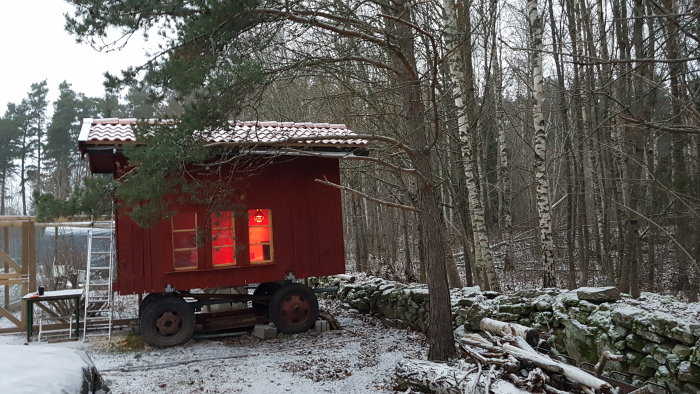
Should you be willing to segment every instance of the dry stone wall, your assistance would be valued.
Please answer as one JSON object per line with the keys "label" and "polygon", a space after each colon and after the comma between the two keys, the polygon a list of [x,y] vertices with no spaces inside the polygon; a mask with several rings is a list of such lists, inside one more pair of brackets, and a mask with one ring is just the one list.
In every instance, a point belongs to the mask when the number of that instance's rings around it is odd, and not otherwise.
{"label": "dry stone wall", "polygon": [[[607,363],[606,371],[614,370],[629,375],[629,383],[639,386],[646,380],[666,386],[676,393],[700,393],[700,304],[682,304],[670,297],[644,293],[641,299],[635,300],[623,296],[614,288],[583,288],[572,291],[549,289],[525,290],[510,294],[483,292],[476,286],[451,290],[453,325],[456,336],[478,331],[479,321],[484,317],[527,325],[548,334],[550,342],[559,353],[581,362],[596,363],[601,353],[606,350],[625,355],[627,361]],[[309,284],[319,286],[339,286],[338,297],[358,312],[379,315],[387,324],[427,332],[429,292],[424,285],[400,283],[372,277],[348,280],[348,276],[312,279]]]}

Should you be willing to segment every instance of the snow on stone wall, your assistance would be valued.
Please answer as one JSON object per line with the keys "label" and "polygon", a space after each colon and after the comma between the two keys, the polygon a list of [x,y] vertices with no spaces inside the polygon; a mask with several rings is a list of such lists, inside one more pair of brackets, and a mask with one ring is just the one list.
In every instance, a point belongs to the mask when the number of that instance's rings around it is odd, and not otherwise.
{"label": "snow on stone wall", "polygon": [[[580,362],[596,363],[604,350],[626,355],[626,361],[617,363],[609,362],[605,370],[614,370],[631,375],[630,383],[639,386],[647,380],[670,387],[673,392],[700,393],[700,304],[681,303],[671,297],[645,293],[638,301],[622,295],[614,288],[583,288],[572,291],[550,289],[528,290],[503,295],[493,292],[481,292],[477,286],[451,290],[453,325],[456,335],[478,331],[479,321],[484,317],[523,324],[552,335],[548,338],[556,350]],[[429,294],[425,286],[418,284],[406,284],[370,277],[349,281],[345,277],[310,279],[311,286],[339,286],[338,297],[359,312],[379,315],[390,325],[427,332]]]}

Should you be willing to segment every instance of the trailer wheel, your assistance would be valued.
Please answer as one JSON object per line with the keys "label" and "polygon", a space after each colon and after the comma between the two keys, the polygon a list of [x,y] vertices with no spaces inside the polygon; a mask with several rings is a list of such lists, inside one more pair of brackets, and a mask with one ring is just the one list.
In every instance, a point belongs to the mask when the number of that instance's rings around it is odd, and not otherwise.
{"label": "trailer wheel", "polygon": [[182,298],[175,296],[163,296],[152,300],[143,311],[140,321],[140,329],[143,340],[147,343],[154,346],[161,347],[176,346],[184,343],[192,337],[195,327],[195,320],[194,309]]}
{"label": "trailer wheel", "polygon": [[303,332],[313,327],[319,315],[318,301],[314,292],[306,286],[293,283],[284,285],[275,292],[270,303],[269,318],[282,333],[291,334]]}
{"label": "trailer wheel", "polygon": [[144,297],[139,306],[139,319],[142,315],[144,310],[154,301],[163,297],[163,294],[159,293],[149,293]]}
{"label": "trailer wheel", "polygon": [[[258,285],[253,292],[253,296],[272,296],[282,285],[278,283],[274,282],[266,282]],[[260,302],[252,301],[252,306],[257,309],[268,310],[270,302]]]}

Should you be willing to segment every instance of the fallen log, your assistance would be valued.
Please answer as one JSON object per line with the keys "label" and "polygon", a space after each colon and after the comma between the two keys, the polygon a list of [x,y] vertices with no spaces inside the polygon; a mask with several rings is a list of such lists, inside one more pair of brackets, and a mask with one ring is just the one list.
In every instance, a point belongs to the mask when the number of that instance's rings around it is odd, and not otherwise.
{"label": "fallen log", "polygon": [[510,335],[524,338],[527,342],[529,344],[534,347],[538,345],[540,338],[540,332],[532,328],[515,323],[508,323],[488,318],[483,318],[480,322],[480,329],[487,332],[500,336],[506,336]]}
{"label": "fallen log", "polygon": [[621,355],[614,354],[609,351],[604,351],[601,355],[599,361],[595,366],[595,376],[599,377],[601,376],[605,366],[608,361],[624,361],[625,357]]}
{"label": "fallen log", "polygon": [[517,388],[510,382],[500,379],[494,368],[481,368],[476,365],[463,362],[453,365],[413,359],[405,359],[398,363],[396,369],[396,375],[399,388],[410,387],[426,392],[441,394],[484,393],[490,392],[498,393],[517,392]]}
{"label": "fallen log", "polygon": [[576,367],[556,361],[546,356],[526,351],[509,344],[504,344],[503,349],[510,354],[519,359],[530,362],[537,366],[552,372],[560,374],[583,385],[600,392],[607,393],[612,391],[612,386],[608,383]]}

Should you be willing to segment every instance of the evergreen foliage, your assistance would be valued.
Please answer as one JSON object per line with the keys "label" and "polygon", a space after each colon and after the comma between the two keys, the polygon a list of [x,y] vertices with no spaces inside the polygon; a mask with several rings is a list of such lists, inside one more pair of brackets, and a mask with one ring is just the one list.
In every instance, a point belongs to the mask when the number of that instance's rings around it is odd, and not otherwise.
{"label": "evergreen foliage", "polygon": [[[176,35],[162,55],[141,66],[130,68],[119,76],[107,75],[107,86],[115,90],[130,86],[127,98],[131,103],[124,109],[128,117],[149,118],[155,114],[149,103],[165,101],[173,91],[184,109],[176,124],[159,127],[144,123],[138,126],[137,139],[145,144],[125,147],[124,152],[133,168],[129,169],[121,179],[116,189],[119,200],[130,208],[132,218],[142,225],[148,225],[164,216],[172,213],[167,196],[177,190],[189,194],[191,199],[203,197],[204,189],[188,182],[182,176],[186,166],[213,158],[212,153],[203,147],[202,141],[207,132],[194,137],[193,130],[202,131],[217,127],[227,127],[228,123],[267,80],[260,61],[251,60],[250,52],[236,48],[234,38],[249,34],[259,20],[241,12],[255,5],[256,1],[180,1],[165,3],[132,0],[116,3],[75,1],[76,15],[67,17],[67,29],[79,38],[93,41],[106,37],[110,28],[117,28],[130,35],[141,29],[157,27],[162,35]],[[103,104],[111,109],[102,111],[106,117],[114,116],[117,109],[106,100]]]}
{"label": "evergreen foliage", "polygon": [[64,199],[58,199],[51,194],[36,191],[33,195],[37,210],[36,214],[37,220],[45,222],[50,222],[59,218],[64,219],[82,219],[110,215],[112,209],[113,195],[113,181],[111,176],[95,176],[84,178],[84,187],[77,189],[75,193],[68,198]]}

